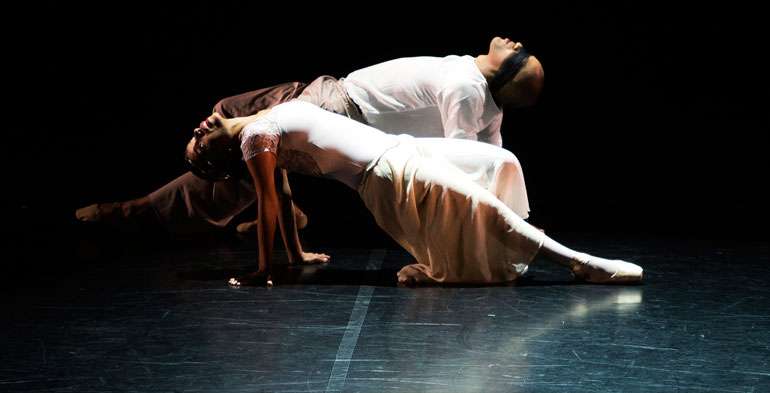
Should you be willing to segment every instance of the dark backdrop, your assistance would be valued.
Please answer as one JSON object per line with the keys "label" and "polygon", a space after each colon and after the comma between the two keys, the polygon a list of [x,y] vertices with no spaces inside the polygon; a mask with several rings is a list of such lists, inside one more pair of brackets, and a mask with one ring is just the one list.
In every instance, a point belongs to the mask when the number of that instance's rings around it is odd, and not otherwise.
{"label": "dark backdrop", "polygon": [[[487,53],[489,38],[498,35],[520,41],[543,62],[547,80],[539,102],[528,110],[506,112],[502,130],[506,147],[518,156],[524,168],[532,210],[531,222],[551,232],[574,232],[766,238],[768,145],[767,89],[753,54],[766,50],[755,42],[759,29],[751,22],[759,10],[737,6],[654,6],[626,2],[609,6],[569,3],[527,7],[506,3],[490,3],[473,10],[430,9],[415,13],[416,3],[303,8],[294,2],[270,11],[255,2],[199,2],[182,5],[73,6],[59,1],[40,4],[29,21],[12,34],[9,81],[16,84],[13,112],[5,119],[10,136],[4,208],[8,232],[30,234],[71,229],[75,209],[94,202],[139,197],[183,173],[182,151],[194,128],[220,98],[285,81],[310,81],[321,73],[341,77],[358,68],[402,56]],[[294,178],[296,198],[311,217],[311,226],[329,228],[324,232],[350,242],[380,234],[353,191],[341,185],[298,176]]]}

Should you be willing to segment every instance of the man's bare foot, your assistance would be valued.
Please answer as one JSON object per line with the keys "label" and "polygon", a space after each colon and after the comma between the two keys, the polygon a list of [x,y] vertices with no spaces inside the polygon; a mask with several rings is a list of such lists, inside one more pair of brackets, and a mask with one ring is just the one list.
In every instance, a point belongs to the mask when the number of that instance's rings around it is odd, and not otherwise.
{"label": "man's bare foot", "polygon": [[112,203],[93,204],[76,210],[75,215],[78,220],[89,223],[108,226],[120,232],[134,233],[139,231],[139,225],[124,208],[123,204],[119,202],[110,202]]}
{"label": "man's bare foot", "polygon": [[234,286],[259,285],[265,285],[272,286],[273,284],[271,276],[266,273],[262,271],[258,271],[251,273],[234,278],[230,278],[227,285]]}
{"label": "man's bare foot", "polygon": [[99,222],[100,212],[98,204],[93,204],[76,210],[75,214],[77,219],[83,222],[97,223]]}
{"label": "man's bare foot", "polygon": [[121,202],[114,202],[95,204],[76,210],[75,214],[78,221],[107,226],[124,233],[152,232],[162,231],[162,227],[157,216],[151,208],[148,196],[138,198]]}

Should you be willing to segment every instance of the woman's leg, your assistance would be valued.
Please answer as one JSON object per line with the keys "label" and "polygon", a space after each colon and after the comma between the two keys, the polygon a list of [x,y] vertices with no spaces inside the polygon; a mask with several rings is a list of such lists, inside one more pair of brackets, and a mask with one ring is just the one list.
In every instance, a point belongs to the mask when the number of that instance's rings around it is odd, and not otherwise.
{"label": "woman's leg", "polygon": [[593,283],[613,283],[636,282],[641,280],[643,275],[643,270],[640,266],[627,262],[619,260],[610,260],[575,251],[565,246],[546,236],[544,241],[536,257],[540,257],[549,260],[565,267],[572,271],[576,278]]}
{"label": "woman's leg", "polygon": [[642,280],[642,268],[626,262],[607,260],[571,250],[548,237],[520,217],[488,190],[462,176],[458,176],[455,170],[432,158],[423,156],[418,152],[420,141],[411,142],[408,138],[401,137],[401,144],[385,153],[367,175],[358,191],[380,226],[416,258],[418,263],[406,267],[399,272],[399,282],[501,282],[513,280],[524,272],[532,259],[539,256],[567,267],[579,278],[591,282],[630,282]]}
{"label": "woman's leg", "polygon": [[458,175],[485,188],[505,204],[519,216],[525,219],[529,217],[529,206],[523,171],[519,161],[514,154],[509,151],[490,144],[458,139],[430,138],[420,138],[419,143],[421,154],[457,172]]}
{"label": "woman's leg", "polygon": [[358,191],[380,227],[409,252],[419,262],[405,267],[397,274],[400,282],[485,283],[512,281],[525,272],[529,263],[538,252],[544,235],[526,222],[488,190],[439,160],[422,155],[420,141],[401,135],[399,146],[389,149],[369,171]]}

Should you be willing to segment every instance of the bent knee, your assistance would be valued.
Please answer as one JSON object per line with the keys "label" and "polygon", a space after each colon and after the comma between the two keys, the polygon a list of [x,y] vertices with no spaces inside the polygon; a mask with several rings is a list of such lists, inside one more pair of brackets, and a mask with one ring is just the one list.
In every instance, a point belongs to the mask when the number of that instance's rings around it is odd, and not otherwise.
{"label": "bent knee", "polygon": [[226,118],[228,118],[232,117],[230,113],[226,108],[227,108],[227,98],[223,99],[222,99],[215,104],[212,110],[212,113],[217,113],[221,115]]}

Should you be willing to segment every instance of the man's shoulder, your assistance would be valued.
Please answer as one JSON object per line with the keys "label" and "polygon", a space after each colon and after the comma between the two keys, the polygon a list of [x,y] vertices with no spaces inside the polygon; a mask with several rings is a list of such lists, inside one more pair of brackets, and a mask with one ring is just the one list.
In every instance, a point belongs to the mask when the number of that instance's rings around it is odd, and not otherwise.
{"label": "man's shoulder", "polygon": [[401,65],[407,65],[411,67],[415,67],[434,68],[434,67],[460,69],[470,66],[474,66],[473,57],[466,55],[448,55],[446,56],[416,56],[402,57],[384,61],[366,68],[383,67]]}

